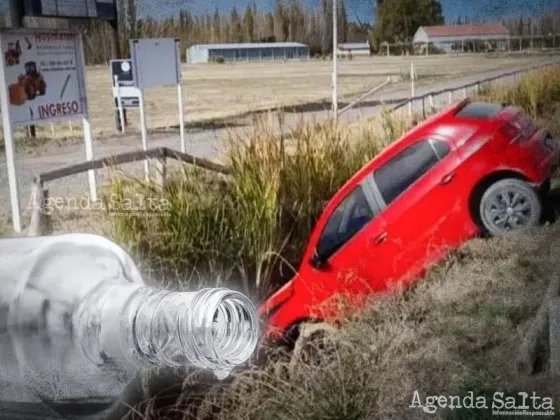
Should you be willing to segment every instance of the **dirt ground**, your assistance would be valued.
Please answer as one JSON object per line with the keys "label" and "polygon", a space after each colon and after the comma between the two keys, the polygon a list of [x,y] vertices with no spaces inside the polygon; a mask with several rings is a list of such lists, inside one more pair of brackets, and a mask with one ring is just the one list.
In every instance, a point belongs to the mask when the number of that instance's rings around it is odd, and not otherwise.
{"label": "dirt ground", "polygon": [[[185,118],[188,123],[209,121],[239,115],[244,113],[282,106],[306,104],[312,106],[330,100],[332,61],[312,59],[308,61],[275,62],[261,62],[226,64],[183,64],[183,75]],[[381,83],[391,76],[393,80],[401,80],[409,75],[412,60],[421,84],[450,79],[466,74],[535,64],[535,55],[516,55],[502,56],[479,54],[457,55],[366,57],[355,58],[351,61],[340,59],[339,72],[339,94],[341,98],[351,98]],[[86,80],[89,96],[93,132],[97,136],[116,134],[108,66],[88,67]],[[152,89],[146,92],[148,129],[178,126],[177,93],[174,87]],[[71,127],[67,124],[54,125],[54,136],[60,138],[80,133],[80,124],[76,123]],[[128,112],[131,130],[137,130],[139,125],[138,111],[132,110]],[[38,136],[53,137],[51,126],[38,127]],[[402,81],[384,89],[402,89],[408,82]]]}

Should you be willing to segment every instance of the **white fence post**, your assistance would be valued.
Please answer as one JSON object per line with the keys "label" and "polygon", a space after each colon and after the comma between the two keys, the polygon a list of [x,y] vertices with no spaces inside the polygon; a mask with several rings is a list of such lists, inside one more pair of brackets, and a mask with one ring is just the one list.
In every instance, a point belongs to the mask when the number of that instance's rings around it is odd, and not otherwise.
{"label": "white fence post", "polygon": [[454,92],[450,91],[448,93],[448,104],[451,105],[453,101],[453,93]]}

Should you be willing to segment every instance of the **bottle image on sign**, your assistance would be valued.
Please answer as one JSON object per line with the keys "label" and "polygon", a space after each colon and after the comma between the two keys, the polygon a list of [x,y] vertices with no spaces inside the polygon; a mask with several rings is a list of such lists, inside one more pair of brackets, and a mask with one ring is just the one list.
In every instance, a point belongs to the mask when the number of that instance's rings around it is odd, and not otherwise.
{"label": "bottle image on sign", "polygon": [[[61,412],[71,406],[86,407],[95,405],[99,415],[118,399],[127,385],[143,367],[194,367],[212,370],[218,379],[223,379],[236,367],[248,361],[257,347],[259,320],[252,302],[241,293],[226,288],[212,288],[191,292],[177,292],[150,287],[144,281],[135,263],[123,249],[104,237],[86,234],[66,234],[54,236],[0,239],[0,419],[4,419],[3,404],[10,401],[13,407],[23,404],[44,404]],[[9,419],[21,418],[20,412]]]}

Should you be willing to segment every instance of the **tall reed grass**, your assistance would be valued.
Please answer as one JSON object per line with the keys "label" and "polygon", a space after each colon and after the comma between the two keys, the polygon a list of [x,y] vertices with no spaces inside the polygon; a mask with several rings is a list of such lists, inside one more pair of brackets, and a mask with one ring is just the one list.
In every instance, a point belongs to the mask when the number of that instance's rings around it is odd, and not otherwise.
{"label": "tall reed grass", "polygon": [[291,275],[288,265],[297,265],[306,241],[324,205],[341,186],[362,166],[382,149],[405,131],[405,121],[385,115],[378,118],[348,125],[318,124],[299,124],[284,138],[279,140],[264,120],[256,120],[252,130],[242,134],[232,133],[227,140],[228,151],[225,160],[233,172],[229,177],[213,174],[186,167],[172,174],[163,190],[153,183],[129,178],[116,177],[108,194],[122,202],[139,194],[147,198],[165,200],[169,203],[169,211],[152,217],[119,214],[112,217],[112,234],[115,240],[144,260],[158,264],[164,263],[173,270],[227,271],[251,292],[267,293],[272,269],[281,261],[286,261],[287,276]]}
{"label": "tall reed grass", "polygon": [[560,102],[560,66],[553,66],[527,73],[520,78],[518,82],[511,86],[490,87],[481,92],[480,98],[491,101],[520,107],[533,118],[538,119],[547,119],[554,113],[556,108]]}

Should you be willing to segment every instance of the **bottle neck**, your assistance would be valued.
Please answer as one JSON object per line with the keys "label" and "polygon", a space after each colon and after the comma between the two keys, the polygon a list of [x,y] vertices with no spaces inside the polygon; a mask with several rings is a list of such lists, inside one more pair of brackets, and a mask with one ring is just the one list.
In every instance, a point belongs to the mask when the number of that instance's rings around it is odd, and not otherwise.
{"label": "bottle neck", "polygon": [[190,366],[213,370],[220,379],[227,376],[234,367],[247,361],[255,350],[258,340],[259,321],[254,307],[247,297],[240,293],[223,288],[205,289],[198,292],[171,292],[138,285],[115,283],[105,283],[89,294],[74,314],[74,327],[84,352],[91,361],[97,364],[106,364],[108,360],[123,367],[136,368],[141,365],[150,365],[172,367]]}

